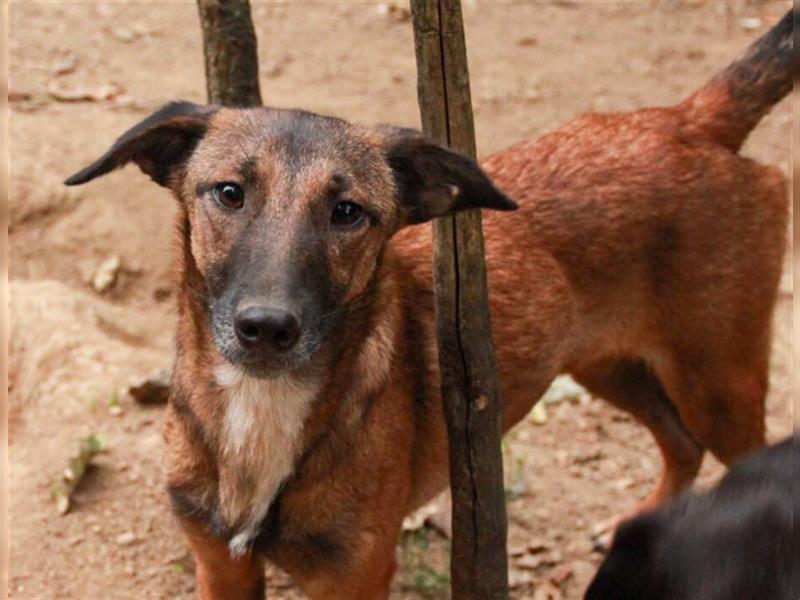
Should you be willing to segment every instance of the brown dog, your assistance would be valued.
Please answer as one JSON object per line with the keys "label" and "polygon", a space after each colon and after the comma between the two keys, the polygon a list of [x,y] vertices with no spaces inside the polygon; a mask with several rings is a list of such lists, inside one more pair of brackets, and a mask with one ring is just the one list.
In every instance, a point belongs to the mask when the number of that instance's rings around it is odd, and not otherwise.
{"label": "brown dog", "polygon": [[395,566],[394,551],[403,516],[441,490],[447,483],[447,441],[439,395],[428,228],[406,227],[457,210],[478,207],[502,209],[520,208],[514,215],[486,214],[485,224],[492,313],[508,428],[523,417],[557,374],[566,370],[594,392],[633,414],[652,430],[665,458],[664,475],[647,504],[656,503],[692,482],[706,448],[726,463],[762,444],[770,323],[781,268],[787,215],[786,183],[779,172],[736,155],[749,130],[791,88],[791,19],[789,15],[728,69],[678,106],[623,114],[583,116],[536,141],[522,143],[488,159],[483,166],[502,194],[473,162],[439,147],[409,130],[363,128],[339,120],[297,111],[203,107],[185,103],[170,104],[122,136],[105,156],[66,181],[78,185],[132,161],[158,183],[171,189],[180,203],[178,284],[179,322],[173,392],[166,427],[169,491],[196,558],[200,598],[255,598],[263,596],[262,558],[269,558],[294,576],[312,598],[376,599],[386,597]]}

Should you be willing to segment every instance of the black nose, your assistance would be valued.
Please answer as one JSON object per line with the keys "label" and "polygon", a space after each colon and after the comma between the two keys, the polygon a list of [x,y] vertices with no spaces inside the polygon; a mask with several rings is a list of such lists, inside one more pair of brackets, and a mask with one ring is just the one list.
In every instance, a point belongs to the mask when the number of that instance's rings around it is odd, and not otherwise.
{"label": "black nose", "polygon": [[235,317],[234,327],[238,338],[242,345],[250,349],[264,348],[286,353],[295,345],[300,335],[300,325],[296,316],[287,310],[258,306],[250,306],[238,312]]}

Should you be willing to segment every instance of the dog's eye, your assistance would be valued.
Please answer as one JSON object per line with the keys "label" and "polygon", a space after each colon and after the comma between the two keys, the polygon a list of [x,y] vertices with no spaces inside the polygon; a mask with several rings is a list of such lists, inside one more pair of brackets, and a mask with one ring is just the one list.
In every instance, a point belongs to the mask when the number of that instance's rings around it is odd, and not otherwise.
{"label": "dog's eye", "polygon": [[225,207],[233,209],[240,209],[244,204],[244,192],[238,184],[230,182],[218,183],[214,188],[213,193],[215,201]]}
{"label": "dog's eye", "polygon": [[365,211],[361,206],[355,203],[347,201],[343,201],[336,204],[331,215],[331,221],[333,225],[340,226],[351,227],[361,223],[365,216]]}

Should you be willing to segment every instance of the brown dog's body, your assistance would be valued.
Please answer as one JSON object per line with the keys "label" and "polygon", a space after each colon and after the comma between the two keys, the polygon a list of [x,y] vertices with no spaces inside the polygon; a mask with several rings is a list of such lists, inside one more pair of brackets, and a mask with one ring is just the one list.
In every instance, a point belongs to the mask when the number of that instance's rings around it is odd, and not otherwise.
{"label": "brown dog's body", "polygon": [[[442,489],[447,483],[447,440],[439,392],[428,228],[403,226],[470,206],[511,207],[472,167],[400,131],[374,131],[295,112],[221,110],[174,104],[125,135],[107,155],[69,181],[79,184],[132,160],[182,201],[178,352],[167,430],[169,492],[196,556],[199,594],[204,598],[255,598],[263,594],[262,557],[267,557],[293,575],[312,598],[378,599],[386,597],[394,568],[394,550],[403,517]],[[786,186],[781,173],[735,154],[747,134],[767,110],[788,91],[791,20],[789,16],[727,71],[679,106],[625,114],[584,116],[537,140],[520,144],[487,159],[483,166],[496,185],[520,204],[515,215],[484,214],[493,327],[505,402],[505,428],[521,420],[559,372],[570,372],[592,391],[633,414],[652,430],[665,458],[664,476],[648,503],[655,503],[692,482],[706,448],[726,463],[763,443],[770,323],[781,268],[787,215]],[[323,280],[340,294],[336,303],[320,296],[290,313],[315,316],[316,338],[301,324],[294,352],[263,351],[269,371],[253,372],[253,358],[231,334],[230,317],[252,308],[253,298],[285,299]],[[312,230],[306,214],[330,179],[373,211],[375,228]],[[244,222],[237,194],[223,188],[225,211],[208,208],[206,182],[240,177],[253,179],[245,194],[261,203]],[[254,293],[260,272],[293,273],[296,265],[307,265],[301,277],[273,276]],[[349,175],[329,177],[329,163],[349,160]],[[260,255],[255,239],[269,239],[271,253]],[[233,289],[247,289],[246,301],[226,296]],[[257,270],[239,273],[246,262]]]}

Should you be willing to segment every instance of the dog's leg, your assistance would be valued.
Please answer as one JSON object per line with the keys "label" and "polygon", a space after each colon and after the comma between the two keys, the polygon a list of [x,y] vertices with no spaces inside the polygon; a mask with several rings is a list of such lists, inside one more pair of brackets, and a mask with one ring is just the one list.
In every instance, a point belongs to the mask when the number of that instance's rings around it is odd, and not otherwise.
{"label": "dog's leg", "polygon": [[685,376],[681,383],[683,388],[680,396],[676,395],[676,405],[689,432],[722,463],[729,466],[740,457],[765,445],[765,402],[768,384],[768,362],[764,360],[749,368],[717,367],[718,361],[704,361],[699,364],[715,365],[715,368],[699,370],[697,364],[686,365]]}
{"label": "dog's leg", "polygon": [[[633,510],[633,514],[652,508],[689,486],[696,476],[702,462],[703,448],[688,432],[674,406],[665,392],[659,380],[642,361],[619,360],[600,363],[575,372],[573,377],[591,392],[632,415],[650,430],[661,452],[664,464],[661,476],[654,490]],[[607,520],[596,527],[595,534],[601,546],[607,545],[616,526],[627,514]]]}
{"label": "dog's leg", "polygon": [[643,502],[639,509],[651,508],[686,488],[694,480],[702,461],[703,447],[693,438],[658,379],[643,362],[620,360],[595,366],[575,373],[575,378],[591,392],[632,415],[650,430],[662,454],[664,467],[657,486]]}
{"label": "dog's leg", "polygon": [[198,600],[263,600],[265,595],[263,561],[255,555],[247,554],[239,558],[232,558],[227,544],[222,540],[208,533],[203,526],[193,521],[182,520],[181,524],[190,544],[196,567],[196,593]]}
{"label": "dog's leg", "polygon": [[[286,569],[301,586],[308,596],[314,600],[388,600],[391,582],[396,570],[395,548],[397,541],[397,533],[393,534],[389,532],[388,527],[382,527],[378,530],[361,532],[358,552],[348,558],[346,569],[315,569],[305,572],[297,562],[286,565]],[[397,528],[398,532],[400,527],[398,522]]]}

